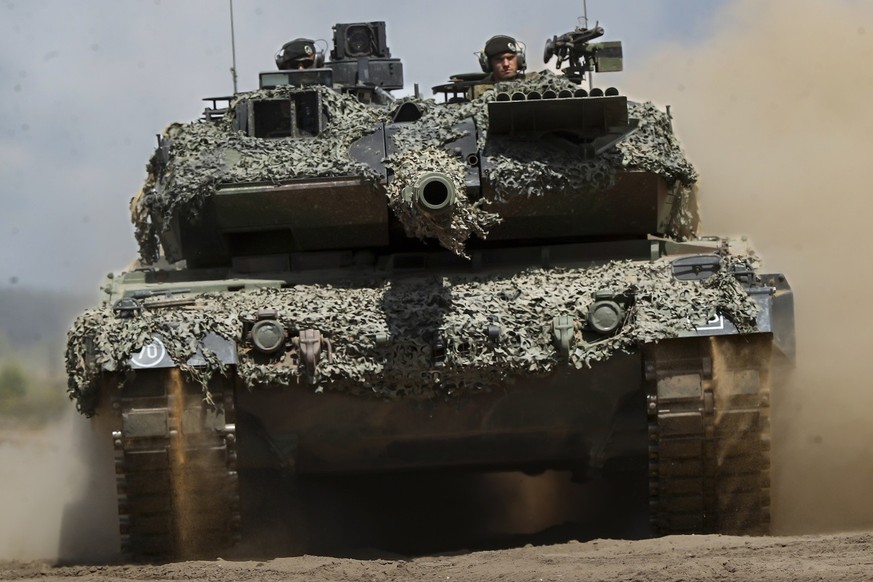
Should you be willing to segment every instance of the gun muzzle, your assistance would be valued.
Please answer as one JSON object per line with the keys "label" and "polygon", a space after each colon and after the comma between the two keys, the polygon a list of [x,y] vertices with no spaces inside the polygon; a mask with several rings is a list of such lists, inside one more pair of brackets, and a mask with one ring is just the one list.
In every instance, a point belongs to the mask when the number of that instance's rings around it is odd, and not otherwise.
{"label": "gun muzzle", "polygon": [[457,193],[456,188],[449,176],[440,172],[430,172],[420,176],[413,185],[406,187],[403,192],[404,199],[416,205],[420,210],[433,215],[444,214],[450,211],[455,202]]}

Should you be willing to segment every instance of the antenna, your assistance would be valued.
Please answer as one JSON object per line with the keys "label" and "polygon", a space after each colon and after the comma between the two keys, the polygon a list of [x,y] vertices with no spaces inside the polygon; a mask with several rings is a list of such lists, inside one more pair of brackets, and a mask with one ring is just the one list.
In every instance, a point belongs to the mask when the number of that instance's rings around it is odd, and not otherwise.
{"label": "antenna", "polygon": [[235,43],[234,27],[233,8],[233,0],[229,0],[230,12],[231,37],[232,45],[232,65],[230,69],[232,75],[233,87],[234,96],[237,92],[237,75],[236,66]]}
{"label": "antenna", "polygon": [[[588,30],[589,19],[588,21],[587,4],[587,0],[583,0],[583,27]],[[587,73],[589,88],[589,93],[593,88],[593,70],[589,70]]]}

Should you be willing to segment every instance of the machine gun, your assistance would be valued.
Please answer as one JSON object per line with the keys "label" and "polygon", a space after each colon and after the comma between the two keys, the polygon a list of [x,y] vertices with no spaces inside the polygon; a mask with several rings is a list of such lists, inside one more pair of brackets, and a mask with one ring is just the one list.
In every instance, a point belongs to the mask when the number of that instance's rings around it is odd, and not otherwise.
{"label": "machine gun", "polygon": [[557,57],[557,65],[558,69],[566,60],[570,65],[562,70],[566,77],[578,82],[585,78],[585,73],[589,71],[606,72],[617,72],[622,70],[622,49],[620,41],[594,43],[590,42],[604,35],[604,28],[597,25],[592,29],[578,27],[572,31],[552,38],[546,41],[544,52],[544,63],[548,63],[553,56]]}

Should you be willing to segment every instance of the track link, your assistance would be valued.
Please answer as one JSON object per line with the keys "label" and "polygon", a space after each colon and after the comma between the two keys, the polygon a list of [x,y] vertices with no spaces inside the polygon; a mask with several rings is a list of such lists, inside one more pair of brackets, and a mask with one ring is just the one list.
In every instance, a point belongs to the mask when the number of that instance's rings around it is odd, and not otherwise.
{"label": "track link", "polygon": [[233,395],[232,388],[212,390],[213,403],[204,402],[200,387],[184,383],[177,369],[139,372],[133,386],[125,386],[116,404],[121,414],[121,430],[113,432],[122,554],[127,559],[135,561],[207,557],[214,556],[238,540],[240,519]]}
{"label": "track link", "polygon": [[647,349],[646,376],[648,381],[649,455],[649,481],[651,525],[657,534],[720,533],[739,535],[762,535],[769,532],[770,514],[770,481],[769,378],[772,338],[768,333],[745,336],[728,336],[662,342]]}

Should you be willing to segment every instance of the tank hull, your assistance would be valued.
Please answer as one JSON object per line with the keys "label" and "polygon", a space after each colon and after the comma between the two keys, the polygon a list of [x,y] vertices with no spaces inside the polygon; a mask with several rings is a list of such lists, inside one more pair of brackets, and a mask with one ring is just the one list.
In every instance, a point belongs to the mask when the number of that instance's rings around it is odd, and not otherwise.
{"label": "tank hull", "polygon": [[560,369],[542,377],[513,379],[497,389],[448,401],[378,400],[337,393],[315,393],[306,386],[237,391],[236,399],[240,430],[240,468],[292,466],[298,474],[343,473],[429,469],[486,469],[599,468],[611,460],[645,456],[645,417],[641,359],[638,354],[624,354],[585,370]]}
{"label": "tank hull", "polygon": [[295,533],[278,552],[310,552],[308,522],[299,517],[304,491],[311,479],[442,472],[569,471],[576,482],[604,479],[631,482],[648,481],[651,532],[765,534],[769,527],[769,401],[773,369],[786,361],[770,333],[754,334],[673,339],[651,344],[580,370],[563,367],[538,377],[521,377],[505,382],[500,389],[449,401],[380,400],[339,393],[316,393],[307,386],[262,386],[251,390],[232,376],[214,381],[212,393],[223,397],[212,404],[202,400],[198,384],[184,381],[176,368],[143,371],[122,387],[111,381],[104,386],[105,413],[116,420],[113,426],[123,549],[131,559],[210,556],[245,536],[257,538],[265,519],[257,515],[266,498],[279,523],[295,522]]}

